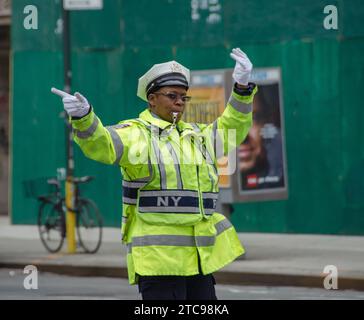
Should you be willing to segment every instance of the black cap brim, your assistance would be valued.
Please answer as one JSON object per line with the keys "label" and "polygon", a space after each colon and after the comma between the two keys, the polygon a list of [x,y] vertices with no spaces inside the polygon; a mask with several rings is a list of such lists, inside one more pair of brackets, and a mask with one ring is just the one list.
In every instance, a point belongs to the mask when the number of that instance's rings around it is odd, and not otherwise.
{"label": "black cap brim", "polygon": [[163,75],[155,79],[148,84],[146,90],[146,94],[147,96],[152,93],[158,90],[159,88],[167,86],[180,86],[185,87],[187,90],[189,86],[187,79],[183,74],[179,73],[169,73],[164,75]]}

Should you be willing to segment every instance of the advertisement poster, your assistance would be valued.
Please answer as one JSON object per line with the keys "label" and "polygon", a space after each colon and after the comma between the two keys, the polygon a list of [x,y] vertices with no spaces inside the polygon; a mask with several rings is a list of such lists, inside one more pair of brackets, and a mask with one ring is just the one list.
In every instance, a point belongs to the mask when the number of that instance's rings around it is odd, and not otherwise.
{"label": "advertisement poster", "polygon": [[235,182],[234,199],[237,201],[251,201],[262,200],[285,199],[288,195],[286,166],[283,111],[281,91],[281,76],[280,69],[276,68],[268,68],[266,69],[257,69],[253,72],[251,81],[257,83],[259,89],[254,99],[253,108],[253,125],[244,141],[237,149],[237,174],[234,180],[237,184]]}
{"label": "advertisement poster", "polygon": [[[283,110],[282,96],[281,73],[279,68],[257,68],[252,71],[251,81],[257,84],[259,89],[255,97],[253,107],[253,124],[246,139],[241,143],[233,154],[233,162],[230,156],[218,159],[219,172],[229,172],[230,170],[220,170],[233,163],[234,170],[231,174],[219,175],[219,185],[224,195],[221,199],[224,203],[285,199],[288,195]],[[232,89],[232,69],[221,69],[219,70],[195,71],[191,72],[191,86],[189,90],[193,100],[188,104],[183,121],[211,124],[224,110]]]}

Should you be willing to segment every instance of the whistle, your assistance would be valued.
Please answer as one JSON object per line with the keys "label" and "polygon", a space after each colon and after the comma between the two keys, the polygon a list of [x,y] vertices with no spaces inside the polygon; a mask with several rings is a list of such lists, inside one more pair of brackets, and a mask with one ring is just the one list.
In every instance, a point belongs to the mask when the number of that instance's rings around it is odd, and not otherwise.
{"label": "whistle", "polygon": [[171,132],[176,126],[176,123],[178,115],[179,112],[172,112],[173,123],[172,123],[171,127],[167,130],[166,135],[168,136]]}
{"label": "whistle", "polygon": [[174,126],[176,122],[178,116],[178,112],[172,112],[173,122],[172,126]]}

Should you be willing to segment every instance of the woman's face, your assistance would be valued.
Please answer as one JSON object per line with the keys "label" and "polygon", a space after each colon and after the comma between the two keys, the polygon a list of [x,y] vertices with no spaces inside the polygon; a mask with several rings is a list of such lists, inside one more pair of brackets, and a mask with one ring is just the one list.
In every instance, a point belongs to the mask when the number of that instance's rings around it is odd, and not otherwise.
{"label": "woman's face", "polygon": [[263,147],[263,142],[262,137],[260,133],[262,125],[255,123],[254,122],[244,142],[240,145],[238,149],[239,169],[242,173],[250,170],[255,167],[259,159],[264,156]]}
{"label": "woman's face", "polygon": [[[168,87],[163,87],[156,92],[149,95],[148,99],[150,106],[152,112],[157,115],[162,119],[169,122],[173,122],[173,118],[172,113],[177,112],[178,114],[177,119],[177,123],[181,118],[186,107],[186,103],[183,99],[186,95],[186,90],[184,87],[174,86]],[[171,98],[175,96],[175,99]]]}

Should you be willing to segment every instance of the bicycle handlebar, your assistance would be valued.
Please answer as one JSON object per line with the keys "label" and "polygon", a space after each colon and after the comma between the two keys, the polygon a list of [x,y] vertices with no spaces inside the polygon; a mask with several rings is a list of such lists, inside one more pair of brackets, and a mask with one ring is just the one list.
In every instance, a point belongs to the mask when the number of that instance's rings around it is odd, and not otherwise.
{"label": "bicycle handlebar", "polygon": [[91,181],[95,178],[92,176],[85,176],[81,177],[71,178],[71,182],[76,183],[74,184],[86,183]]}
{"label": "bicycle handlebar", "polygon": [[[72,182],[76,184],[85,183],[92,181],[95,177],[93,176],[82,176],[84,177],[80,177],[70,178],[71,182]],[[54,185],[58,187],[60,187],[60,181],[54,178],[50,179],[48,179],[47,182],[50,185]]]}

